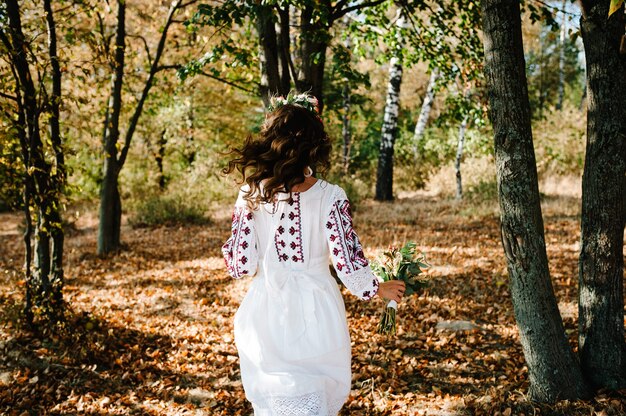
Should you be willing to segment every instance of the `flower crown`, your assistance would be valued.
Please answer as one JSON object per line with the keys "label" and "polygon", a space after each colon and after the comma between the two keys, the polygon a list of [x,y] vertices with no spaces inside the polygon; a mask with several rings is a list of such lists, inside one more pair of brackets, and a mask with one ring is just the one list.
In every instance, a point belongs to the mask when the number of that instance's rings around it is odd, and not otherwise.
{"label": "flower crown", "polygon": [[305,92],[305,93],[296,94],[292,92],[289,92],[286,97],[280,96],[274,96],[270,98],[270,102],[268,107],[268,111],[272,112],[283,106],[288,104],[292,105],[296,105],[304,108],[308,110],[314,114],[319,118],[319,113],[318,102],[317,98]]}

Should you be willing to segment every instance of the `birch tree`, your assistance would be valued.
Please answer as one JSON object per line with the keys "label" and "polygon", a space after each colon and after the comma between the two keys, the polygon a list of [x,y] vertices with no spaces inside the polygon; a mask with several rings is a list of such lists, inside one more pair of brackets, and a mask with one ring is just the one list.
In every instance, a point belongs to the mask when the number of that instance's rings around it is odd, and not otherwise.
{"label": "birch tree", "polygon": [[531,128],[531,116],[528,95],[521,27],[520,6],[518,0],[481,0],[484,33],[485,69],[490,101],[490,116],[494,131],[495,156],[499,202],[500,206],[502,242],[507,263],[514,314],[518,325],[520,340],[528,369],[530,384],[530,396],[532,400],[551,402],[560,399],[575,399],[588,396],[588,389],[579,366],[566,338],[549,274]]}
{"label": "birch tree", "polygon": [[464,118],[459,127],[458,136],[456,157],[455,158],[455,166],[456,188],[456,194],[455,196],[457,200],[461,200],[463,196],[462,176],[461,171],[461,163],[463,155],[464,146],[465,140],[465,136],[467,125],[467,118]]}
{"label": "birch tree", "polygon": [[414,148],[414,154],[416,161],[419,157],[419,145],[425,132],[434,100],[436,83],[440,75],[439,69],[436,66],[431,72],[428,83],[426,93],[422,102],[421,109],[415,126],[413,138]]}
{"label": "birch tree", "polygon": [[[393,55],[389,63],[389,75],[381,135],[380,150],[377,170],[375,199],[381,201],[389,201],[393,199],[393,163],[394,145],[396,137],[399,108],[400,90],[403,70],[402,63],[402,50],[404,46],[404,42],[402,38],[402,31],[398,30]],[[406,25],[404,13],[400,13],[395,25],[402,30]]]}

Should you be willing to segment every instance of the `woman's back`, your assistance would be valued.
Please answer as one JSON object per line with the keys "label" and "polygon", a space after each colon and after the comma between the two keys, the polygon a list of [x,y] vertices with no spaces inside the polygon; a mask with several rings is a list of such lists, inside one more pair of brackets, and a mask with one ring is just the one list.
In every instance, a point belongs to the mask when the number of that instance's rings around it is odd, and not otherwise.
{"label": "woman's back", "polygon": [[[278,201],[273,204],[263,204],[253,212],[257,226],[260,259],[274,257],[286,267],[300,269],[317,260],[324,257],[328,262],[329,252],[324,229],[325,223],[338,187],[318,179],[309,189],[303,192],[293,192],[291,198],[286,194],[279,194]],[[269,249],[276,253],[268,253]]]}

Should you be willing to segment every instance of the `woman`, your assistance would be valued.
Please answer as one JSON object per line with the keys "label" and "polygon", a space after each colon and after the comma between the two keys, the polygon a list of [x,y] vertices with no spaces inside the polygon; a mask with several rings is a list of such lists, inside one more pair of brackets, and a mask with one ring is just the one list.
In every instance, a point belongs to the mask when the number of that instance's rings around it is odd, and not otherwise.
{"label": "woman", "polygon": [[232,235],[222,248],[230,276],[237,277],[257,275],[235,316],[235,341],[239,353],[243,386],[257,416],[274,415],[337,415],[349,395],[351,382],[350,339],[342,296],[328,266],[330,256],[339,277],[351,293],[364,300],[378,296],[399,301],[404,293],[404,281],[381,282],[373,275],[353,227],[348,199],[342,188],[315,177],[328,169],[331,144],[318,115],[316,100],[305,94],[274,98],[258,139],[249,138],[242,148],[232,151],[236,156],[230,163],[225,173],[240,172],[245,184],[240,191],[233,214]]}

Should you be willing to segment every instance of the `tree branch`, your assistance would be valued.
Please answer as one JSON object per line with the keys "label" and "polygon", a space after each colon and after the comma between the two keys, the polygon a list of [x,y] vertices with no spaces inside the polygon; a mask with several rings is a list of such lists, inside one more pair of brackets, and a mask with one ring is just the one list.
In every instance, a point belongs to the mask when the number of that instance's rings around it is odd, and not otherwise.
{"label": "tree branch", "polygon": [[[257,92],[231,81],[213,75],[203,71],[199,71],[198,74],[218,81],[231,86],[242,91],[253,94],[256,94]],[[182,68],[182,65],[176,64],[169,65],[162,65],[157,67],[156,72],[160,72],[166,70],[177,70]]]}
{"label": "tree branch", "polygon": [[7,94],[0,91],[0,97],[4,98],[18,102],[18,97]]}
{"label": "tree branch", "polygon": [[257,91],[252,90],[222,78],[214,76],[214,75],[202,71],[198,73],[204,76],[221,82],[248,93],[255,94],[257,94]]}
{"label": "tree branch", "polygon": [[378,34],[380,35],[384,35],[386,34],[381,28],[376,26],[368,25],[364,28],[361,26],[364,26],[363,22],[358,21],[354,16],[352,16],[348,15],[347,18],[361,24],[358,30],[364,33],[366,31],[373,31]]}
{"label": "tree branch", "polygon": [[151,64],[150,72],[145,84],[141,95],[136,107],[130,120],[128,128],[126,132],[125,139],[118,161],[119,169],[123,166],[129,150],[132,138],[143,110],[143,107],[153,84],[154,78],[157,72],[158,65],[165,47],[168,31],[173,21],[174,15],[182,3],[182,0],[176,0],[172,4],[168,13],[165,25],[164,25],[154,58]]}
{"label": "tree branch", "polygon": [[52,94],[46,103],[50,106],[50,118],[49,122],[50,130],[50,136],[56,159],[57,174],[60,179],[65,180],[65,161],[62,147],[62,143],[60,127],[60,108],[62,89],[62,77],[57,49],[57,40],[56,25],[51,4],[51,0],[44,0],[44,9],[46,13],[46,18],[48,33],[48,51],[52,72]]}
{"label": "tree branch", "polygon": [[134,35],[128,34],[125,36],[132,38],[137,38],[141,40],[143,42],[145,50],[147,55],[148,63],[151,67],[152,63],[152,59],[147,41],[144,36],[138,35]]}
{"label": "tree branch", "polygon": [[191,0],[186,3],[180,3],[180,4],[176,6],[176,10],[181,9],[183,9],[191,5],[198,3],[201,0]]}
{"label": "tree branch", "polygon": [[358,10],[369,7],[372,7],[383,3],[388,0],[374,0],[376,1],[365,2],[348,7],[344,9],[338,10],[332,14],[330,19],[331,23],[339,19],[348,13],[353,11]]}
{"label": "tree branch", "polygon": [[4,45],[7,50],[10,51],[12,50],[12,46],[10,41],[2,29],[1,25],[0,27],[0,40]]}
{"label": "tree branch", "polygon": [[179,64],[172,64],[170,65],[161,65],[156,68],[156,71],[157,73],[165,70],[173,70],[171,69],[177,70],[183,67]]}
{"label": "tree branch", "polygon": [[336,3],[336,5],[332,8],[331,12],[331,15],[335,13],[336,12],[341,11],[341,10],[345,5],[349,3],[349,0],[341,0]]}

